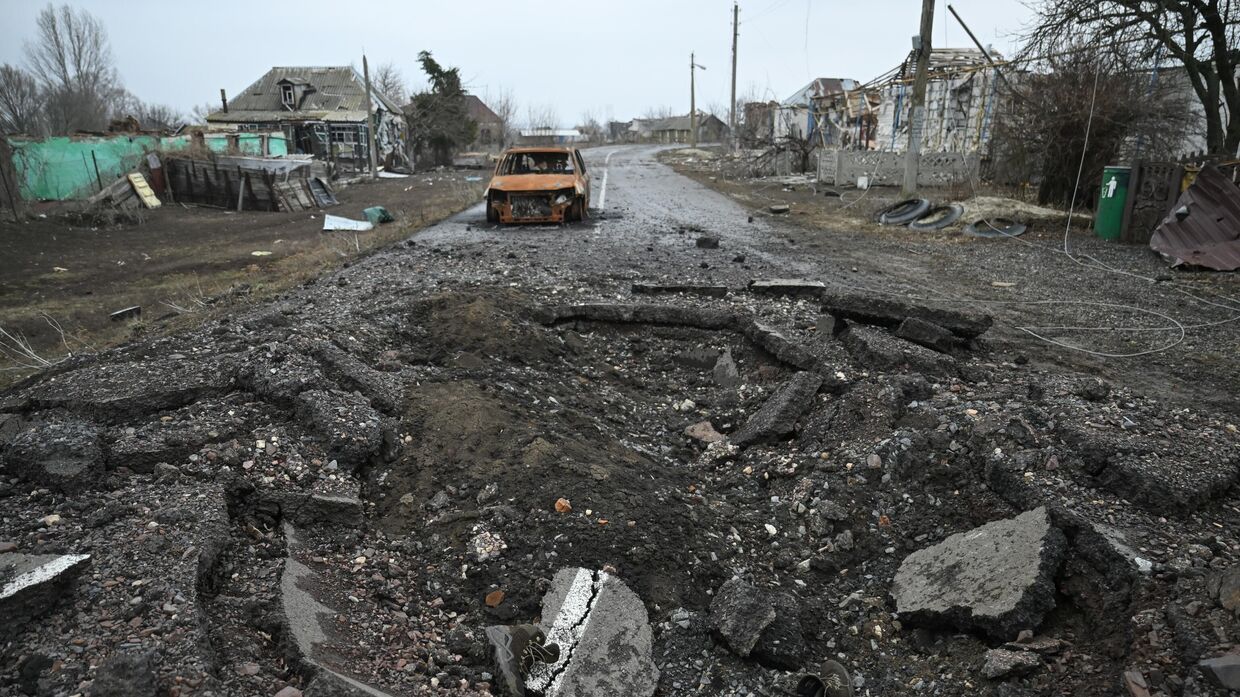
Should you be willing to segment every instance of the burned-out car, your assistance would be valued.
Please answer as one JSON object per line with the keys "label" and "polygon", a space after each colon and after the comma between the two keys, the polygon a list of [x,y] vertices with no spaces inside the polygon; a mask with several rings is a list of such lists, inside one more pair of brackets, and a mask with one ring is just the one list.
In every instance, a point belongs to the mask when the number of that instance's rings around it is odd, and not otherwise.
{"label": "burned-out car", "polygon": [[589,182],[584,159],[575,147],[522,147],[509,149],[501,156],[485,194],[487,219],[491,223],[517,223],[522,222],[555,223],[579,221],[586,217],[590,198]]}

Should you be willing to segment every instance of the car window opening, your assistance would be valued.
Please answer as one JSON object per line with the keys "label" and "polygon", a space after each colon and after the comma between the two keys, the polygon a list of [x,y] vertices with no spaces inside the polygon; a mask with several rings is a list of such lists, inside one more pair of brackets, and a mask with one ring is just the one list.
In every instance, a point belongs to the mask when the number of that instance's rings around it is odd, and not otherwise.
{"label": "car window opening", "polygon": [[536,152],[532,153],[515,153],[506,158],[500,174],[510,175],[531,174],[570,174],[574,173],[573,163],[567,153],[559,152]]}

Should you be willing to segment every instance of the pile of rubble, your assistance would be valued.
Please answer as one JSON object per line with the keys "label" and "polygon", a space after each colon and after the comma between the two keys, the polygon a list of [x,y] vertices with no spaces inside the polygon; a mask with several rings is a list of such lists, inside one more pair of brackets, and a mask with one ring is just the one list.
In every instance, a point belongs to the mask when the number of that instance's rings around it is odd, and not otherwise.
{"label": "pile of rubble", "polygon": [[768,694],[795,686],[827,658],[846,667],[855,694],[1221,694],[1240,688],[1240,514],[1234,494],[1240,466],[1236,427],[1213,415],[1172,408],[1094,379],[1042,373],[988,356],[986,315],[828,291],[819,283],[764,280],[722,294],[643,288],[626,302],[462,281],[446,293],[406,268],[435,254],[417,248],[375,257],[245,317],[60,365],[3,394],[0,404],[1,625],[0,692],[35,695],[545,694],[549,695]]}

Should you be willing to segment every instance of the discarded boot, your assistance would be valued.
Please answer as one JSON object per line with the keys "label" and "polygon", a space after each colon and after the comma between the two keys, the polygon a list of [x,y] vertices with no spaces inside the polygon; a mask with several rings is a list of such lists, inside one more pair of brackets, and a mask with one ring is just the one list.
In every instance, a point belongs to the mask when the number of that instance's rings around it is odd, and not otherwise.
{"label": "discarded boot", "polygon": [[822,664],[819,674],[808,674],[799,681],[796,690],[796,697],[853,697],[853,693],[851,679],[846,669],[840,664],[833,660],[827,660]]}
{"label": "discarded boot", "polygon": [[545,635],[539,626],[530,624],[509,626],[491,626],[486,628],[486,634],[495,651],[496,678],[499,685],[506,689],[506,694],[516,697],[526,697],[525,678],[534,662],[555,663],[559,658],[560,650],[557,644],[546,644]]}

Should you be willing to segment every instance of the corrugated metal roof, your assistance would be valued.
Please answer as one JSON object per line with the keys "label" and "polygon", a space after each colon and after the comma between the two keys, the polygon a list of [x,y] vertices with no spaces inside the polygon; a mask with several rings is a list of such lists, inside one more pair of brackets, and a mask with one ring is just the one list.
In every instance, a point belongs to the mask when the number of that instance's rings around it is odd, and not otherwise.
{"label": "corrugated metal roof", "polygon": [[1187,264],[1223,271],[1240,270],[1240,189],[1215,167],[1207,167],[1198,174],[1195,182],[1182,194],[1170,213],[1155,231],[1150,242],[1151,249],[1176,259],[1176,265]]}
{"label": "corrugated metal roof", "polygon": [[[364,120],[365,108],[365,79],[351,66],[329,67],[274,67],[243,91],[235,94],[229,102],[229,113],[218,111],[208,116],[208,121],[228,122],[262,120],[307,119],[306,112],[359,112],[363,115],[355,120]],[[308,88],[295,111],[284,107],[279,84],[282,80]],[[386,96],[372,89],[375,108],[399,114],[401,108]]]}

